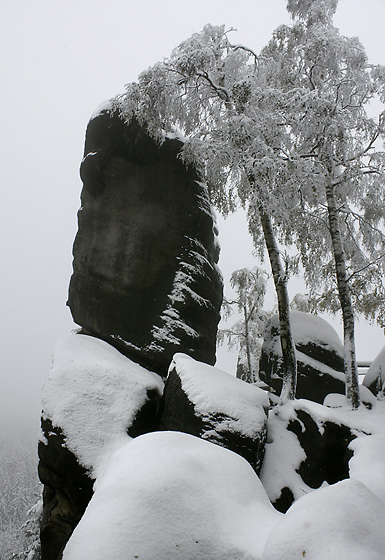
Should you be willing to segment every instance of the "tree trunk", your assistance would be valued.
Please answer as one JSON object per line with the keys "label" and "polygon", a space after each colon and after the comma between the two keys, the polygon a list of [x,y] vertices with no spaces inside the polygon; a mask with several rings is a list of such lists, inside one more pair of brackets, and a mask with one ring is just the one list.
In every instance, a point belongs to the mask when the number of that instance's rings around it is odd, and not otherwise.
{"label": "tree trunk", "polygon": [[285,272],[282,266],[279,250],[273,230],[270,217],[264,209],[262,204],[259,204],[259,213],[267,249],[271,266],[278,302],[278,310],[280,329],[280,339],[282,352],[283,368],[283,383],[279,402],[284,403],[295,398],[297,379],[297,366],[294,343],[293,341],[290,322],[290,312],[289,299],[287,289],[287,280]]}
{"label": "tree trunk", "polygon": [[346,390],[346,397],[353,409],[358,408],[360,401],[357,365],[355,351],[355,336],[354,332],[355,328],[354,316],[347,277],[344,252],[343,248],[340,228],[334,188],[329,179],[326,188],[326,197],[327,201],[329,225],[334,257],[338,290],[343,320],[344,342],[344,363]]}
{"label": "tree trunk", "polygon": [[252,364],[250,348],[249,331],[248,326],[249,318],[248,316],[246,307],[244,305],[243,310],[244,314],[245,332],[246,353],[248,365],[249,373],[248,377],[251,383],[252,382],[254,381],[254,377],[252,369]]}

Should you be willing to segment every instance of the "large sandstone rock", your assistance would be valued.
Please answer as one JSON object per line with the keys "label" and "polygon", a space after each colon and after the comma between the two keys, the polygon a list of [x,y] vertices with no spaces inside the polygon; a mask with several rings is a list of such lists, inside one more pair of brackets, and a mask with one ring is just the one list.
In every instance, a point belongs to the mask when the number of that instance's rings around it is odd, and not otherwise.
{"label": "large sandstone rock", "polygon": [[41,532],[42,560],[60,560],[64,546],[81,518],[93,493],[93,482],[113,452],[132,438],[156,429],[157,425],[163,388],[163,382],[160,376],[146,370],[121,354],[106,342],[86,335],[74,334],[62,342],[55,351],[52,366],[42,391],[43,414],[42,419],[42,437],[39,443],[39,477],[44,486]]}
{"label": "large sandstone rock", "polygon": [[78,230],[73,249],[73,274],[70,282],[68,303],[75,322],[88,333],[108,341],[133,359],[165,376],[174,352],[183,351],[197,359],[211,364],[215,362],[216,335],[222,296],[222,279],[216,265],[219,254],[215,226],[206,188],[192,168],[187,168],[178,156],[183,143],[176,139],[167,139],[159,146],[134,121],[127,125],[108,107],[93,117],[87,127],[84,158],[80,170],[83,186],[78,221]]}
{"label": "large sandstone rock", "polygon": [[166,381],[163,399],[164,407],[160,422],[160,429],[178,431],[191,434],[226,448],[244,457],[258,474],[262,462],[267,432],[267,416],[269,401],[266,393],[257,387],[244,382],[216,368],[197,362],[185,355],[177,354],[174,358]]}
{"label": "large sandstone rock", "polygon": [[[331,325],[321,318],[317,316],[297,311],[291,311],[291,323],[294,342],[296,349],[298,376],[296,398],[303,398],[322,403],[328,393],[345,393],[344,370],[343,347],[338,335]],[[269,321],[266,328],[261,354],[259,369],[260,379],[268,385],[274,393],[279,394],[282,386],[282,356],[279,333],[279,322],[278,315],[274,315]]]}

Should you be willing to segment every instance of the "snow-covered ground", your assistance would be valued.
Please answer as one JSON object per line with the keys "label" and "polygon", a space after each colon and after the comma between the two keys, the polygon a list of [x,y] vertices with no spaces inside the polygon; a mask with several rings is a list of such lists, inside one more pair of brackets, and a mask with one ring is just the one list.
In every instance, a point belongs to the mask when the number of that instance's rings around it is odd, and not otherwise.
{"label": "snow-covered ground", "polygon": [[[155,432],[130,439],[125,430],[151,388],[161,392],[163,383],[158,376],[139,367],[102,341],[83,335],[73,335],[56,350],[54,362],[43,392],[45,414],[64,431],[67,445],[96,478],[94,495],[65,549],[63,560],[103,559],[116,560],[144,559],[150,560],[286,560],[305,558],[312,560],[337,560],[347,558],[355,560],[384,560],[385,553],[385,401],[376,399],[363,387],[364,404],[356,411],[350,410],[343,395],[330,395],[324,405],[302,400],[288,403],[270,412],[268,441],[263,469],[260,479],[248,463],[237,454],[200,438],[178,432]],[[324,483],[317,491],[305,485],[295,470],[305,455],[294,434],[286,430],[287,423],[299,408],[309,413],[319,426],[328,421],[348,427],[356,437],[349,445],[354,454],[349,463],[350,478],[332,485]],[[232,400],[231,381],[222,371],[207,377],[207,366],[178,354],[174,362],[190,392],[195,392],[199,403],[199,384],[206,384],[205,395],[212,391],[231,408],[235,406]],[[284,515],[276,511],[269,500],[285,485],[294,490],[295,502]],[[251,392],[246,392],[244,404],[239,397],[236,406],[247,407]],[[198,406],[209,411],[209,403],[205,401]]]}

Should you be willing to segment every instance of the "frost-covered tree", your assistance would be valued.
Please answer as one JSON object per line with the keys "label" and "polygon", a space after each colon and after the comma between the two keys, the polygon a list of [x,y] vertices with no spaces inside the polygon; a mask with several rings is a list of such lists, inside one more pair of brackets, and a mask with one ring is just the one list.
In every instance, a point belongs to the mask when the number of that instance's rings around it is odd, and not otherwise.
{"label": "frost-covered tree", "polygon": [[35,506],[41,495],[41,485],[38,480],[37,473],[37,448],[34,430],[31,434],[28,429],[13,425],[6,419],[2,418],[0,429],[0,560],[10,560],[14,558],[21,558],[31,560],[37,555],[33,556],[31,550],[36,551],[39,545],[36,541],[38,534],[39,514]]}
{"label": "frost-covered tree", "polygon": [[[382,231],[384,216],[382,193],[384,182],[384,155],[377,147],[378,140],[384,136],[384,113],[377,120],[368,116],[366,109],[369,102],[377,96],[384,102],[385,72],[382,67],[369,65],[363,48],[358,39],[342,37],[331,22],[338,0],[289,0],[288,8],[295,20],[293,25],[278,28],[270,42],[260,55],[241,45],[233,45],[224,27],[207,26],[175,49],[170,57],[142,74],[137,83],[128,85],[126,94],[116,101],[126,119],[137,118],[159,140],[177,130],[185,136],[183,158],[201,167],[211,189],[212,200],[225,213],[239,202],[247,208],[249,228],[261,257],[267,248],[277,295],[284,370],[282,401],[295,396],[296,362],[290,326],[287,281],[290,273],[301,263],[310,292],[312,309],[336,311],[340,307],[343,316],[347,397],[353,408],[359,405],[358,381],[354,337],[354,312],[363,312],[367,317],[385,322],[385,291],[383,282],[385,246]],[[298,257],[282,259],[281,246],[297,246]]]}
{"label": "frost-covered tree", "polygon": [[[282,233],[298,247],[307,283],[311,291],[310,303],[313,309],[335,311],[339,306],[343,319],[347,397],[354,409],[359,405],[359,397],[354,335],[354,314],[359,312],[383,325],[385,314],[385,288],[384,284],[385,260],[383,189],[385,184],[385,157],[378,144],[385,136],[383,104],[377,118],[369,117],[368,110],[370,102],[375,99],[384,103],[385,71],[383,67],[369,65],[364,49],[357,38],[344,38],[333,25],[332,18],[339,0],[290,0],[287,6],[295,20],[294,25],[278,28],[269,44],[261,53],[273,69],[265,88],[275,100],[275,113],[281,115],[281,123],[289,134],[289,143],[276,149],[276,156],[286,161],[293,171],[291,181],[282,183],[281,188],[292,193],[293,201],[291,220],[282,221]],[[297,185],[292,190],[293,178]],[[322,294],[316,292],[321,286]]]}
{"label": "frost-covered tree", "polygon": [[230,348],[238,347],[239,352],[239,356],[246,355],[246,361],[247,379],[255,382],[258,378],[258,371],[257,367],[260,351],[260,340],[263,336],[266,322],[269,314],[262,309],[268,278],[266,272],[258,268],[250,269],[244,268],[233,272],[230,279],[230,283],[235,293],[235,297],[231,300],[225,299],[223,303],[224,316],[227,320],[233,312],[235,307],[240,316],[239,320],[234,323],[231,327],[219,330],[218,335],[218,341],[221,345],[225,340]]}
{"label": "frost-covered tree", "polygon": [[289,259],[283,264],[274,228],[277,211],[276,199],[271,196],[272,185],[278,186],[282,174],[286,173],[287,163],[272,165],[271,153],[274,142],[282,143],[286,134],[280,123],[269,117],[259,98],[262,82],[258,58],[251,50],[239,45],[232,45],[224,26],[216,27],[207,24],[202,32],[193,35],[174,50],[169,59],[159,63],[140,75],[138,83],[128,84],[126,93],[115,101],[124,118],[128,120],[135,118],[146,128],[152,136],[162,141],[165,135],[180,133],[185,139],[182,155],[186,163],[192,163],[200,169],[209,186],[213,203],[225,214],[239,203],[248,207],[250,231],[255,232],[257,227],[262,227],[264,242],[267,248],[277,294],[283,362],[283,384],[281,396],[282,402],[295,397],[297,367],[294,347],[290,325],[287,285],[289,270]]}

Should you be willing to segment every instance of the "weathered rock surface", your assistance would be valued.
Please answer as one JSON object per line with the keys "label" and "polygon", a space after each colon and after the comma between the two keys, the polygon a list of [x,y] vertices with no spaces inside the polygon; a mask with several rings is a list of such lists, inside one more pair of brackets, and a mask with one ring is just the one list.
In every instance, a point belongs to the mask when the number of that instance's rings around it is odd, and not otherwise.
{"label": "weathered rock surface", "polygon": [[80,171],[84,183],[78,217],[78,230],[73,249],[73,274],[70,282],[68,303],[75,322],[88,333],[108,341],[134,360],[165,376],[173,354],[182,351],[201,361],[213,364],[215,359],[216,334],[222,297],[222,279],[216,265],[219,254],[215,226],[206,188],[200,181],[195,171],[186,167],[178,156],[183,143],[176,139],[167,139],[159,146],[134,122],[126,124],[108,108],[91,119],[87,128],[84,157]]}
{"label": "weathered rock surface", "polygon": [[165,386],[163,401],[164,406],[159,429],[185,432],[207,440],[233,451],[246,459],[258,474],[264,453],[267,430],[267,414],[269,403],[266,393],[260,389],[244,382],[216,368],[197,362],[185,355],[179,354],[174,357]]}
{"label": "weathered rock surface", "polygon": [[[343,347],[338,335],[331,325],[321,318],[317,316],[292,310],[291,317],[292,332],[296,349],[298,376],[296,398],[305,398],[321,404],[328,393],[345,393]],[[274,315],[269,321],[266,328],[261,354],[259,369],[260,378],[271,388],[272,392],[279,394],[282,386],[282,355],[280,343],[278,315]]]}
{"label": "weathered rock surface", "polygon": [[44,484],[43,497],[43,512],[40,529],[41,549],[42,560],[60,560],[65,546],[74,529],[80,520],[93,494],[93,480],[85,468],[81,465],[76,457],[66,446],[65,438],[60,428],[54,427],[49,419],[42,419],[42,426],[45,442],[40,441],[38,447],[39,461],[38,472],[40,480]]}

